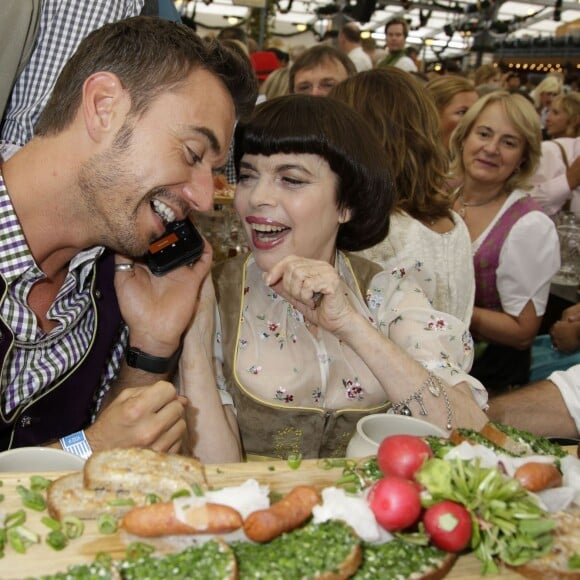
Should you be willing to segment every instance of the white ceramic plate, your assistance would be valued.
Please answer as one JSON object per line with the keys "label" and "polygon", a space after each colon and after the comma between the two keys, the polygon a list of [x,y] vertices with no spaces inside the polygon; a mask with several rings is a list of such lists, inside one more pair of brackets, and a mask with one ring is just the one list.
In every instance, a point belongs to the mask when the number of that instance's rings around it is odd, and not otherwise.
{"label": "white ceramic plate", "polygon": [[391,435],[402,434],[421,436],[433,436],[447,438],[449,434],[442,429],[432,424],[417,418],[385,413],[367,415],[358,421],[356,431],[347,447],[346,456],[350,458],[364,457],[376,454],[379,446],[384,438]]}
{"label": "white ceramic plate", "polygon": [[59,449],[44,447],[22,447],[0,452],[0,472],[37,472],[60,471],[75,471],[83,468],[85,460],[80,457]]}

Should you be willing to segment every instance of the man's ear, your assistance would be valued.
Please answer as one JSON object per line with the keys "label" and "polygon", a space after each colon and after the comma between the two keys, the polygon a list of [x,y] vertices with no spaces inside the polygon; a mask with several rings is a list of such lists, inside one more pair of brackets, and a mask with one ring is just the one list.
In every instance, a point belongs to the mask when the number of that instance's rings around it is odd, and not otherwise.
{"label": "man's ear", "polygon": [[82,110],[86,128],[91,139],[98,142],[116,132],[123,122],[130,108],[129,98],[119,79],[115,74],[107,72],[98,72],[87,78],[83,85],[83,93]]}

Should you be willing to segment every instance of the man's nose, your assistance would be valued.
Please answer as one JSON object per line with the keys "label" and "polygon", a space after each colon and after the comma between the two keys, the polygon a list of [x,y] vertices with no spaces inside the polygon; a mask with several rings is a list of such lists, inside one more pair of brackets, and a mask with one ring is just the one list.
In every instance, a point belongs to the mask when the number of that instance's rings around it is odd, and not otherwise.
{"label": "man's nose", "polygon": [[194,171],[190,180],[186,193],[190,206],[197,211],[208,211],[213,208],[215,187],[214,184],[214,177],[212,169],[208,167]]}

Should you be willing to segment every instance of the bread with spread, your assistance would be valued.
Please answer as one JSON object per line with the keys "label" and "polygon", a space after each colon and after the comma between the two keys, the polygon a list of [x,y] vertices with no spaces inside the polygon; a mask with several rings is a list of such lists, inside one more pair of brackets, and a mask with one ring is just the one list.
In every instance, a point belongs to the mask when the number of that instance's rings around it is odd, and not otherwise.
{"label": "bread with spread", "polygon": [[103,513],[121,517],[133,508],[157,501],[168,501],[177,493],[194,488],[204,490],[208,487],[203,468],[199,461],[188,457],[165,454],[146,449],[129,448],[108,450],[93,454],[87,461],[82,472],[65,475],[52,482],[47,492],[47,502],[49,513],[59,520],[66,516],[74,516],[83,519],[95,519]]}

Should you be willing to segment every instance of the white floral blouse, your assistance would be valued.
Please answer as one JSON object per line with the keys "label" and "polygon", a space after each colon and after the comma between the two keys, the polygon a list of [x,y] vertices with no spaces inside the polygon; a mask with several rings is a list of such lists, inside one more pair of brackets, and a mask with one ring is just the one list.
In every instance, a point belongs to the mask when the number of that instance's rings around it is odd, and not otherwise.
{"label": "white floral blouse", "polygon": [[[240,297],[228,296],[243,301],[242,317],[238,326],[237,347],[234,366],[236,382],[247,393],[267,404],[308,408],[341,409],[368,409],[388,401],[389,396],[361,358],[347,345],[338,340],[334,335],[319,328],[315,338],[308,329],[301,314],[262,281],[262,274],[251,256],[246,262]],[[348,296],[354,308],[370,320],[372,324],[424,366],[435,373],[451,386],[465,380],[471,385],[475,399],[482,408],[487,404],[487,394],[480,382],[466,374],[471,367],[473,356],[472,338],[464,324],[451,315],[435,311],[420,288],[399,270],[377,273],[363,299],[347,258],[338,252],[336,262],[338,270],[348,286]],[[216,359],[222,360],[220,326],[218,320],[216,338]],[[222,402],[230,403],[232,398],[223,391]],[[419,385],[409,384],[409,394]],[[218,378],[218,385],[224,391],[226,386]]]}

